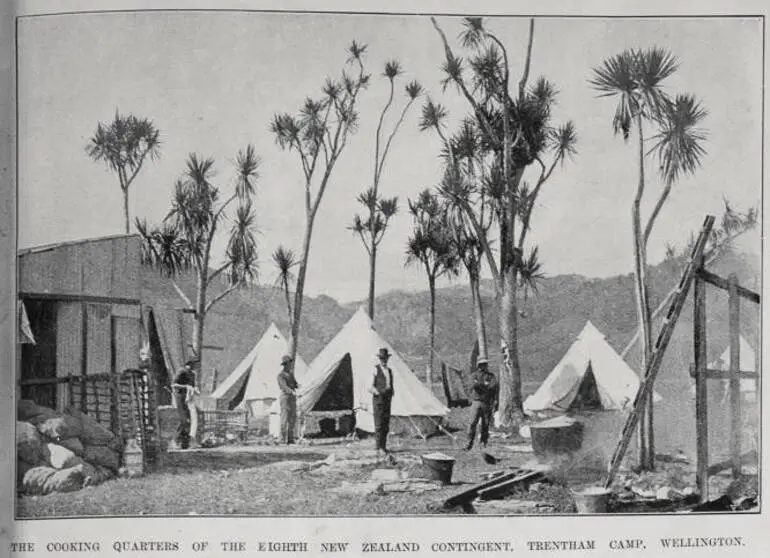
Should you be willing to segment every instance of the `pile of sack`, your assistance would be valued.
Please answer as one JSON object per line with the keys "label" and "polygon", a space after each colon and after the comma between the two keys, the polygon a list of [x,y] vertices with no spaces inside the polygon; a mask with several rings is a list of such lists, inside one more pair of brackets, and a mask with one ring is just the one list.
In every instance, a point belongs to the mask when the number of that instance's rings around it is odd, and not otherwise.
{"label": "pile of sack", "polygon": [[62,412],[38,405],[28,400],[20,400],[17,410],[16,441],[17,457],[17,487],[20,492],[31,495],[49,494],[55,492],[72,492],[87,486],[96,485],[116,476],[120,466],[122,443],[120,439],[94,419],[74,408],[69,408]]}

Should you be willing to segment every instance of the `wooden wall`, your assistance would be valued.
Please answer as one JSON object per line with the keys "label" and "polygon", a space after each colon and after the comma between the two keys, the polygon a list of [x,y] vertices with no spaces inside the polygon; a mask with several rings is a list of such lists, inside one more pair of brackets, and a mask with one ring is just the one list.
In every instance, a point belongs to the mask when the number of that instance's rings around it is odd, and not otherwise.
{"label": "wooden wall", "polygon": [[140,240],[138,236],[119,236],[107,238],[68,243],[24,251],[18,255],[19,293],[25,293],[76,296],[107,297],[125,299],[140,299]]}

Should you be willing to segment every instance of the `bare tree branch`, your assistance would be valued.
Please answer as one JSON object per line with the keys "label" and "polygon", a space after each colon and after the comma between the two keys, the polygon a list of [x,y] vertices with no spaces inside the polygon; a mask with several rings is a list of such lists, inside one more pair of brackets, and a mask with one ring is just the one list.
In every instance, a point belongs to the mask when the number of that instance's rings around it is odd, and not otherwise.
{"label": "bare tree branch", "polygon": [[171,281],[173,287],[177,293],[183,300],[187,305],[189,309],[194,309],[194,306],[187,295],[185,294],[173,278]]}
{"label": "bare tree branch", "polygon": [[241,285],[238,284],[232,284],[224,291],[212,299],[208,302],[205,308],[205,314],[207,314],[214,305],[226,296],[231,292],[236,289]]}

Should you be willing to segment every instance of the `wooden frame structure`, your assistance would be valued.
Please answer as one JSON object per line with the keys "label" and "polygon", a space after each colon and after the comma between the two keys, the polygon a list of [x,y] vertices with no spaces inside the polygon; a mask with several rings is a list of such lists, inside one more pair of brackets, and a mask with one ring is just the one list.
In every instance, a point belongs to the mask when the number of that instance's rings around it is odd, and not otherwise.
{"label": "wooden frame structure", "polygon": [[[730,458],[729,462],[734,478],[738,478],[742,474],[741,434],[742,418],[740,383],[742,379],[752,379],[756,382],[759,378],[759,371],[746,371],[740,369],[740,302],[742,298],[758,305],[760,304],[760,295],[739,285],[735,274],[725,279],[705,270],[703,257],[701,256],[695,279],[694,292],[694,305],[693,340],[694,362],[691,372],[695,379],[696,401],[696,482],[702,503],[708,500],[708,476],[722,470],[722,466],[709,467],[708,436],[708,398],[707,383],[711,379],[729,380],[730,428]],[[710,369],[707,365],[707,322],[706,289],[707,285],[727,291],[728,297],[729,352],[730,357],[728,371]]]}

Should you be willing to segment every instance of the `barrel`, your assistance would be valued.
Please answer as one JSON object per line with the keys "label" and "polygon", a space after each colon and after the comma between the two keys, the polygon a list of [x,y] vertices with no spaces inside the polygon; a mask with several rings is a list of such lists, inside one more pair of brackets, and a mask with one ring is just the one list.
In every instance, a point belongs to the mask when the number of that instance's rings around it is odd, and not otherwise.
{"label": "barrel", "polygon": [[577,452],[581,448],[583,439],[583,424],[575,419],[564,417],[558,417],[540,423],[532,424],[530,428],[533,452],[538,459],[545,460],[554,455]]}

